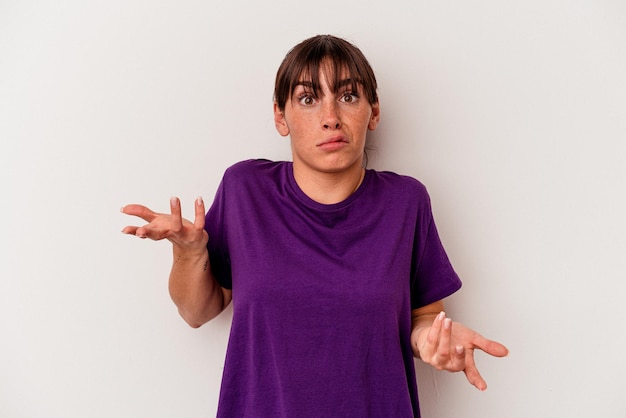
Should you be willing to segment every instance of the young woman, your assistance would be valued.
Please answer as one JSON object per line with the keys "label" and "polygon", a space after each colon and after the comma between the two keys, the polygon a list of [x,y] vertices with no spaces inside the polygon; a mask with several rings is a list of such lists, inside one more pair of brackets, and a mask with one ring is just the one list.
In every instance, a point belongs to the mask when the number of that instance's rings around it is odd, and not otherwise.
{"label": "young woman", "polygon": [[508,349],[445,317],[443,300],[462,286],[452,267],[437,234],[427,192],[422,184],[410,177],[364,169],[366,131],[376,129],[380,116],[376,79],[369,63],[357,47],[334,36],[317,36],[301,42],[289,52],[278,70],[275,89],[274,116],[277,131],[291,140],[293,162],[243,161],[227,169],[210,210],[206,214],[202,199],[196,201],[194,222],[182,219],[179,199],[171,198],[171,214],[156,213],[141,205],[126,205],[121,211],[148,221],[147,226],[126,226],[122,232],[153,240],[168,239],[173,245],[174,256],[169,285],[171,296],[181,315],[194,328],[217,316],[232,301],[234,311],[218,410],[219,417],[409,417],[420,416],[413,360],[415,356],[441,370],[464,371],[470,383],[482,391],[487,388],[474,363],[473,351],[477,348],[495,356],[506,356]]}

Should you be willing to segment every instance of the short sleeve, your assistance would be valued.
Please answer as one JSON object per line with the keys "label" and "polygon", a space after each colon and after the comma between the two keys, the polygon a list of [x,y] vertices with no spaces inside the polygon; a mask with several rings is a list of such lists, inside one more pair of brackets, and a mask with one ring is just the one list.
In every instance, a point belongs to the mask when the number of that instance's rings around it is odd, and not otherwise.
{"label": "short sleeve", "polygon": [[416,224],[413,253],[411,280],[411,308],[416,309],[442,299],[456,292],[462,284],[450,261],[441,241],[433,218],[429,198],[427,193],[420,208]]}
{"label": "short sleeve", "polygon": [[218,188],[214,200],[205,217],[205,230],[207,231],[209,238],[207,245],[212,272],[221,287],[232,289],[232,280],[230,256],[227,237],[226,200],[225,180],[223,179]]}

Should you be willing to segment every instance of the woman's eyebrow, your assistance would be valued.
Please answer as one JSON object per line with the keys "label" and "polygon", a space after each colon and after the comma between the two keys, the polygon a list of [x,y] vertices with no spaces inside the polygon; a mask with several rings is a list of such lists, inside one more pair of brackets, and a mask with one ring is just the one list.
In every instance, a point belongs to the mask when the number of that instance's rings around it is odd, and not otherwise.
{"label": "woman's eyebrow", "polygon": [[350,79],[352,78],[349,78],[341,80],[336,84],[337,86],[337,88],[341,88],[347,85],[355,86],[359,84],[358,80]]}
{"label": "woman's eyebrow", "polygon": [[[347,85],[355,85],[359,84],[358,80],[356,80],[349,78],[348,78],[340,80],[336,85],[337,89],[339,89]],[[309,88],[313,88],[313,83],[310,81],[306,81],[302,80],[295,83],[294,87],[297,86],[301,86]]]}
{"label": "woman's eyebrow", "polygon": [[295,83],[294,87],[296,86],[300,86],[312,88],[313,87],[313,83],[310,81],[299,81]]}

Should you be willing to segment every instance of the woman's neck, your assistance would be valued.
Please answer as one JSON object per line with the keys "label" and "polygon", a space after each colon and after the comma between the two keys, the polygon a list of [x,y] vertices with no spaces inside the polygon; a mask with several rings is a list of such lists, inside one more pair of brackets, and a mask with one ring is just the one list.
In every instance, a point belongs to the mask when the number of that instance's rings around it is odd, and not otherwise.
{"label": "woman's neck", "polygon": [[308,197],[317,202],[323,204],[335,204],[343,201],[355,192],[361,184],[365,173],[365,169],[359,165],[344,171],[338,172],[323,172],[307,169],[302,167],[298,164],[294,164],[293,168],[295,181],[300,188]]}

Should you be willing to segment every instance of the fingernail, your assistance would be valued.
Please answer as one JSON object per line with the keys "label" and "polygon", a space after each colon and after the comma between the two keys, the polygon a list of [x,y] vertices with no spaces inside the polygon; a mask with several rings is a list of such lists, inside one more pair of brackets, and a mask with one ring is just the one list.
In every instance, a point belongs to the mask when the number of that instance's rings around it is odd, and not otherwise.
{"label": "fingernail", "polygon": [[461,353],[462,355],[464,351],[464,347],[460,345],[457,345],[455,348],[456,352],[460,355]]}
{"label": "fingernail", "polygon": [[199,205],[201,205],[203,202],[203,198],[200,196],[198,196],[196,200],[196,204]]}
{"label": "fingernail", "polygon": [[444,321],[444,329],[449,329],[451,326],[451,322],[452,322],[450,318],[446,318]]}
{"label": "fingernail", "polygon": [[176,196],[172,196],[170,199],[170,202],[171,206],[176,207],[178,202],[178,200]]}
{"label": "fingernail", "polygon": [[445,313],[446,312],[442,311],[438,314],[437,319],[439,320],[443,320],[444,316],[445,318]]}

